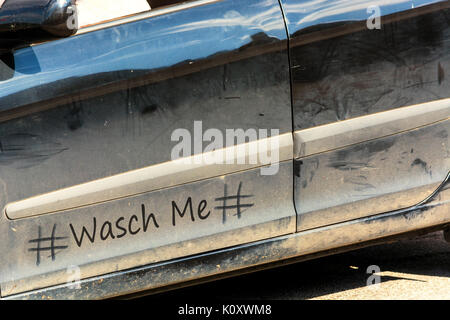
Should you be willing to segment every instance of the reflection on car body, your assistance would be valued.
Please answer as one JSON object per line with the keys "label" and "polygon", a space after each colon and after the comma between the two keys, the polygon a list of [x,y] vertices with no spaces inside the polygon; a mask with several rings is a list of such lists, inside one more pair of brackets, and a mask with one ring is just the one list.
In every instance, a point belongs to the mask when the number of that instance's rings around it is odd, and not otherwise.
{"label": "reflection on car body", "polygon": [[[400,0],[389,4],[370,1],[246,0],[149,1],[131,12],[113,13],[78,20],[79,30],[67,29],[64,37],[49,36],[48,20],[17,26],[29,31],[27,41],[19,37],[20,30],[1,29],[16,41],[4,41],[0,85],[0,207],[0,251],[9,258],[0,260],[0,295],[6,299],[92,299],[169,289],[181,283],[210,280],[287,261],[298,261],[359,247],[414,232],[448,229],[450,223],[449,152],[450,83],[446,76],[449,65],[449,1]],[[380,28],[368,28],[368,20],[373,18],[372,4],[379,9]],[[58,19],[74,18],[59,8]],[[77,5],[68,0],[63,8],[73,8]]]}

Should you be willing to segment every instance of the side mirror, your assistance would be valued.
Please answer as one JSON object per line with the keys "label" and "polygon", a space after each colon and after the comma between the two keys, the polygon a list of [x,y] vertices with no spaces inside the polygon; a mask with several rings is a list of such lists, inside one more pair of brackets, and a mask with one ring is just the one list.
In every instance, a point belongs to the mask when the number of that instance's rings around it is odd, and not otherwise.
{"label": "side mirror", "polygon": [[75,34],[78,28],[77,10],[76,9],[75,0],[6,0],[0,8],[0,50],[10,49],[14,47],[19,43],[24,43],[37,42],[57,37],[65,37]]}

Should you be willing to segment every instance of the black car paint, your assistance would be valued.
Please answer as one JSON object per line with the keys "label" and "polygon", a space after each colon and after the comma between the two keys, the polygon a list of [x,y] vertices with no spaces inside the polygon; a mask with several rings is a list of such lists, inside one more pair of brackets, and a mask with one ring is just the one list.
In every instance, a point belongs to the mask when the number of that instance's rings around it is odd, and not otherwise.
{"label": "black car paint", "polygon": [[[254,0],[248,1],[226,0],[95,31],[20,49],[13,52],[12,63],[1,65],[2,71],[13,76],[0,84],[0,135],[2,145],[11,144],[10,137],[35,137],[44,144],[35,145],[32,139],[23,138],[19,149],[0,154],[0,168],[4,185],[0,202],[2,207],[9,201],[13,201],[77,184],[170,160],[171,152],[171,132],[178,127],[192,129],[194,120],[202,120],[204,129],[211,128],[256,128],[279,129],[281,134],[292,131],[291,116],[287,36],[278,2],[274,0],[262,2]],[[50,144],[58,146],[58,152],[45,147]],[[30,179],[41,183],[29,183]],[[6,161],[13,158],[16,162]]]}
{"label": "black car paint", "polygon": [[[2,207],[8,202],[122,172],[170,160],[170,131],[180,126],[189,128],[194,120],[202,120],[206,126],[217,128],[278,128],[284,133],[427,101],[447,97],[446,59],[442,45],[448,38],[448,0],[437,4],[441,9],[396,21],[395,14],[411,10],[411,6],[397,7],[388,12],[394,20],[383,25],[384,31],[364,29],[365,19],[355,21],[352,14],[340,21],[324,21],[298,30],[289,23],[298,19],[288,5],[309,1],[281,0],[289,37],[286,33],[282,12],[277,1],[249,1],[225,0],[203,6],[28,47],[22,48],[3,56],[0,72],[5,78],[0,85],[0,140],[1,144],[0,163],[3,185],[0,203]],[[94,298],[146,288],[148,280],[144,275],[155,271],[154,266],[117,274],[120,277],[100,277],[84,284]],[[381,71],[385,66],[411,71],[423,65],[430,52],[433,75],[428,71],[407,73],[402,81],[413,87],[399,86],[393,103],[375,104],[393,91],[384,87],[390,85]],[[310,42],[310,34],[324,34],[341,27],[345,29],[356,24],[356,31]],[[208,268],[208,258],[213,262],[239,258],[239,252],[224,251],[215,257],[200,257],[204,268]],[[165,282],[176,273],[168,274],[181,266],[190,271],[199,260],[175,262],[160,281]],[[422,205],[391,213],[400,219],[429,209]],[[274,251],[272,242],[253,254],[255,260],[267,250]],[[134,277],[139,284],[118,289],[129,277]],[[425,96],[409,96],[411,88],[427,92]],[[96,281],[105,280],[112,284],[103,287],[96,292]],[[414,29],[424,26],[430,29],[424,34]],[[377,70],[369,80],[366,72],[373,69]],[[413,166],[423,166],[423,160],[419,158]],[[286,252],[279,256],[294,256],[294,252]],[[208,42],[200,42],[206,33]],[[349,82],[346,78],[349,74],[355,77]],[[229,17],[223,17],[222,12],[230,12]],[[435,30],[436,37],[426,37]],[[370,48],[381,48],[381,54]],[[230,19],[237,22],[230,28]],[[397,73],[390,81],[397,82]],[[407,50],[413,47],[417,50],[411,53]],[[350,84],[351,93],[344,89]],[[423,81],[431,76],[433,82]],[[56,289],[54,297],[61,297]],[[31,184],[32,179],[41,183]],[[163,263],[159,268],[168,268]],[[216,45],[223,40],[223,46]]]}

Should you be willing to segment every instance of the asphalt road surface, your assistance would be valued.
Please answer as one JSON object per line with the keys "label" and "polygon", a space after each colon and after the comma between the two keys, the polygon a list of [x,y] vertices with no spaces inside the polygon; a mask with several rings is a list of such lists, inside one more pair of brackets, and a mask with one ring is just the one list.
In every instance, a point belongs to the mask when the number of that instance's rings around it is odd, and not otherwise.
{"label": "asphalt road surface", "polygon": [[[148,296],[143,299],[150,299],[157,297],[174,299],[181,302],[188,297],[200,300],[217,299],[261,299],[288,300],[292,299],[347,300],[424,299],[441,299],[450,300],[450,243],[445,242],[442,231],[416,238],[407,239],[394,243],[379,245],[337,255],[299,263],[278,268],[176,290],[153,296]],[[374,283],[377,279],[368,274],[366,269],[370,266],[378,266],[380,271],[374,275],[379,275],[380,284],[367,286],[367,281]]]}

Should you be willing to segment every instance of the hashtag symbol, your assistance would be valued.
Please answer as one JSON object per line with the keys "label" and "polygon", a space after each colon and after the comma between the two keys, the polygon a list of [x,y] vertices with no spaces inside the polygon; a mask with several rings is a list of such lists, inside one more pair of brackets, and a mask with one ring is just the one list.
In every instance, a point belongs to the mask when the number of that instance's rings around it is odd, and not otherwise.
{"label": "hashtag symbol", "polygon": [[[55,241],[67,239],[67,237],[56,237],[56,224],[54,224],[51,235],[51,237],[42,237],[42,233],[41,226],[38,227],[38,237],[35,239],[29,240],[29,243],[36,244],[36,247],[27,249],[30,252],[36,252],[36,265],[39,266],[41,261],[41,252],[50,251],[50,255],[47,257],[51,257],[53,262],[55,261],[56,255],[56,250],[63,250],[69,247],[65,245],[55,245]],[[42,242],[47,242],[47,246],[42,246]]]}
{"label": "hashtag symbol", "polygon": [[[222,210],[223,219],[223,223],[226,223],[227,210],[232,210],[236,209],[236,213],[233,215],[240,219],[242,215],[242,213],[246,210],[242,210],[242,208],[249,208],[255,205],[252,203],[244,204],[240,203],[242,198],[250,198],[254,195],[241,195],[242,185],[242,181],[239,184],[238,190],[236,195],[228,196],[227,184],[224,185],[224,197],[216,198],[215,201],[221,201],[223,205],[215,207],[215,209]],[[228,200],[236,200],[236,204],[230,205],[226,204]]]}

